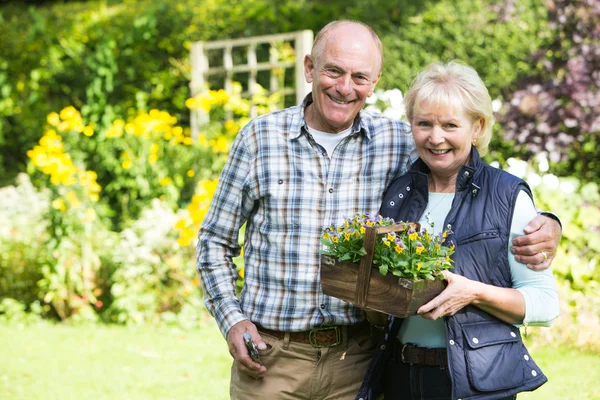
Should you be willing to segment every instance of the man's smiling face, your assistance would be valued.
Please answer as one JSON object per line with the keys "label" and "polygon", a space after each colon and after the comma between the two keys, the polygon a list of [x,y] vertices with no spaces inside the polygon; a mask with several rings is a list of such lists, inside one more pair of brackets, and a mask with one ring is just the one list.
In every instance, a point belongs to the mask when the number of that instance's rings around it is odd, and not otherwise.
{"label": "man's smiling face", "polygon": [[307,82],[312,83],[312,92],[313,102],[307,109],[305,114],[307,123],[311,128],[325,132],[337,133],[350,127],[355,117],[363,107],[367,98],[372,95],[376,84],[379,78],[380,66],[380,54],[370,32],[363,27],[349,24],[338,27],[331,32],[325,40],[323,50],[316,61],[307,55],[304,63]]}

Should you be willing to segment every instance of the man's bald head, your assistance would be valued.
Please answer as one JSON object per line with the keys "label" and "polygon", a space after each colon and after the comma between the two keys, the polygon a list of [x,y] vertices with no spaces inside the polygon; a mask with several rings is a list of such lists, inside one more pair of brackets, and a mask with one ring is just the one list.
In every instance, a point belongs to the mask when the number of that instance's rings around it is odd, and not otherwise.
{"label": "man's bald head", "polygon": [[[379,54],[378,73],[381,73],[383,62],[383,47],[381,41],[375,31],[367,25],[359,21],[341,20],[339,21],[334,21],[329,23],[319,31],[313,43],[311,54],[312,61],[318,64],[319,58],[323,52],[328,40],[338,31],[342,29],[357,32],[368,32],[371,36]],[[335,36],[336,40],[352,40],[352,36],[344,37]]]}

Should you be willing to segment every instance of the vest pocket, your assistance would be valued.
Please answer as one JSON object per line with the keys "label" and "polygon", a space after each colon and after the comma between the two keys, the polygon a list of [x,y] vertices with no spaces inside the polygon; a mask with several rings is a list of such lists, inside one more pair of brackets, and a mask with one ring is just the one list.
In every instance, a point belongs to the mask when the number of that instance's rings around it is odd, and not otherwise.
{"label": "vest pocket", "polygon": [[471,385],[479,391],[485,392],[509,389],[521,385],[528,377],[522,355],[527,352],[521,340],[518,329],[511,325],[496,321],[485,321],[475,323],[463,324],[462,331],[464,336],[467,373]]}
{"label": "vest pocket", "polygon": [[457,237],[456,240],[457,245],[470,243],[471,242],[488,239],[499,238],[499,231],[496,229],[492,229],[475,234],[461,237]]}

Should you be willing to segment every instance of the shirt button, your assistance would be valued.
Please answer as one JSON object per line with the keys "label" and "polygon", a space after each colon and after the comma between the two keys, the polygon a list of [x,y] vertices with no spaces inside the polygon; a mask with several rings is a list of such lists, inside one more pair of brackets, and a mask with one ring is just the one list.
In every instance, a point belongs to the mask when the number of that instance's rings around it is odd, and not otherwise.
{"label": "shirt button", "polygon": [[326,305],[325,307],[325,304],[321,304],[320,307],[321,309],[325,309]]}
{"label": "shirt button", "polygon": [[381,350],[385,350],[386,349],[386,345],[384,344],[385,345],[381,345],[380,348]]}
{"label": "shirt button", "polygon": [[333,188],[329,188],[328,192],[329,190],[329,193],[333,193]]}
{"label": "shirt button", "polygon": [[283,184],[284,181],[281,179],[277,182],[280,184]]}
{"label": "shirt button", "polygon": [[454,340],[450,340],[449,343],[450,345],[454,345],[455,344]]}
{"label": "shirt button", "polygon": [[412,189],[409,187],[407,187],[406,190],[409,191]]}
{"label": "shirt button", "polygon": [[390,201],[389,205],[390,203],[390,206],[394,207],[392,206],[395,206],[395,202],[394,201]]}
{"label": "shirt button", "polygon": [[403,198],[403,194],[401,193],[397,196],[401,199]]}

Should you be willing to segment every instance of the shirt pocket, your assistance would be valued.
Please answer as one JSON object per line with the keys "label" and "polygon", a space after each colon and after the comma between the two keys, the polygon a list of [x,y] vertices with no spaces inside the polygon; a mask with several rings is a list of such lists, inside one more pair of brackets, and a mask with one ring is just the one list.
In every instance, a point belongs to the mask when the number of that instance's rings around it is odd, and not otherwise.
{"label": "shirt pocket", "polygon": [[263,233],[274,232],[282,232],[291,231],[299,227],[299,208],[301,200],[298,196],[298,185],[291,184],[288,178],[280,177],[273,177],[273,179],[266,183],[267,190],[263,197],[264,215]]}
{"label": "shirt pocket", "polygon": [[[493,321],[486,321],[476,323],[464,324],[462,328],[465,344],[465,354],[468,378],[472,386],[480,391],[485,392],[509,389],[521,385],[532,373],[531,368],[527,368],[525,361],[529,359],[529,355],[522,342],[517,328],[505,323]],[[541,372],[537,370],[536,374]]]}

